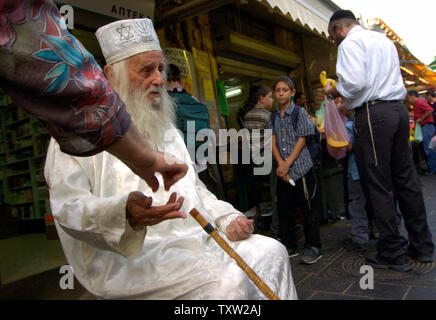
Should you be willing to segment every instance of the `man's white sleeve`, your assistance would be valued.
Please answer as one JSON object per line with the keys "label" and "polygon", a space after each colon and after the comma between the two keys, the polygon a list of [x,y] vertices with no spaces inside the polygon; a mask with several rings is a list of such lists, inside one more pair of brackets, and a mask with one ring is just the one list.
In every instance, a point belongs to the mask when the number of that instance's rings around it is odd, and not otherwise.
{"label": "man's white sleeve", "polygon": [[338,56],[336,68],[336,71],[339,81],[336,88],[339,93],[346,99],[353,99],[369,86],[366,74],[365,59],[365,54],[364,49],[354,42],[350,41],[345,41],[338,47]]}
{"label": "man's white sleeve", "polygon": [[[52,140],[47,155],[45,170],[45,176],[49,188],[51,209],[57,225],[70,236],[86,243],[99,249],[112,251],[128,258],[136,256],[141,252],[146,230],[136,231],[131,228],[126,217],[126,205],[128,194],[108,197],[98,197],[91,193],[91,186],[88,177],[80,163],[73,157],[61,152],[58,144]],[[91,164],[93,158],[88,158]]]}

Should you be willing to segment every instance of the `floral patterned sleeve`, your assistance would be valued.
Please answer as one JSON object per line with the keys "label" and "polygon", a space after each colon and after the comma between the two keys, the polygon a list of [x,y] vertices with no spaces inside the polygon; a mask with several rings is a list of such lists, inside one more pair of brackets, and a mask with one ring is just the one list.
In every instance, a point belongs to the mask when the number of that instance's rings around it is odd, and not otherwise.
{"label": "floral patterned sleeve", "polygon": [[131,119],[124,104],[105,78],[101,69],[93,57],[74,36],[69,33],[55,5],[49,0],[0,0],[0,88],[13,99],[14,104],[34,115],[45,124],[49,132],[58,142],[64,152],[78,156],[90,156],[104,150],[125,134],[131,123]]}

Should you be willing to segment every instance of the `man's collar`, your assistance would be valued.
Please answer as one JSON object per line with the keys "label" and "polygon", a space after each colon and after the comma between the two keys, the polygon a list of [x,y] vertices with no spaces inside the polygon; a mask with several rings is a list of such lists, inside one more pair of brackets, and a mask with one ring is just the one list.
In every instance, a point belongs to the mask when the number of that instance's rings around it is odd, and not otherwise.
{"label": "man's collar", "polygon": [[346,37],[348,37],[348,36],[361,30],[365,30],[364,29],[361,25],[355,25],[348,31],[350,32],[348,32]]}

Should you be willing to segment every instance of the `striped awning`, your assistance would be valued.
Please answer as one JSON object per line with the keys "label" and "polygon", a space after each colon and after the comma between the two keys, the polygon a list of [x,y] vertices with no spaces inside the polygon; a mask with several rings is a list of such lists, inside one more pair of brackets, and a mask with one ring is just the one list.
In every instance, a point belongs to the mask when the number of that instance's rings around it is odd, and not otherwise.
{"label": "striped awning", "polygon": [[327,7],[320,1],[317,8],[312,5],[307,4],[307,2],[302,0],[258,0],[281,14],[290,18],[295,23],[311,31],[316,33],[324,38],[328,38],[328,23],[330,18],[334,11],[330,8]]}

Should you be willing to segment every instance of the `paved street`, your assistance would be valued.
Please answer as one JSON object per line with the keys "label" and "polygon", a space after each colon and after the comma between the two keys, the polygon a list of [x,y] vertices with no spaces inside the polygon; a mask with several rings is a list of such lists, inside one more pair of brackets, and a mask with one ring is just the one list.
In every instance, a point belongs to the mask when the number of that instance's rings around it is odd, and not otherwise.
{"label": "paved street", "polygon": [[[323,226],[321,232],[323,243],[323,257],[319,262],[311,266],[301,265],[298,257],[291,259],[293,275],[299,297],[302,300],[352,299],[363,300],[385,299],[400,300],[427,299],[436,299],[436,272],[435,263],[423,264],[413,261],[414,268],[411,272],[403,273],[381,270],[374,270],[374,290],[362,290],[359,286],[359,281],[362,276],[359,272],[360,268],[364,263],[364,256],[348,251],[342,247],[342,241],[346,238],[350,228],[349,220],[343,220],[332,223]],[[0,299],[71,299],[76,300],[81,299],[85,300],[94,298],[76,281],[74,290],[60,290],[59,285],[60,276],[58,268],[15,282],[0,286]],[[428,219],[435,243],[436,241],[436,176],[421,177],[427,211]],[[405,234],[404,228],[401,233]]]}
{"label": "paved street", "polygon": [[[342,247],[342,241],[346,238],[351,226],[348,219],[322,226],[321,234],[323,243],[323,258],[317,263],[310,266],[301,265],[298,257],[291,259],[293,274],[300,300],[324,300],[331,299],[336,300],[340,299],[345,300],[355,299],[362,300],[384,299],[401,300],[427,299],[436,300],[436,272],[435,263],[422,264],[412,259],[413,270],[407,273],[403,273],[391,271],[374,269],[374,290],[361,290],[359,284],[360,278],[364,275],[359,273],[360,267],[364,265],[364,256],[347,250]],[[435,244],[436,242],[436,176],[424,177],[420,175],[426,204],[428,220]],[[407,237],[406,230],[402,227],[401,233]],[[371,243],[375,246],[374,239]]]}

